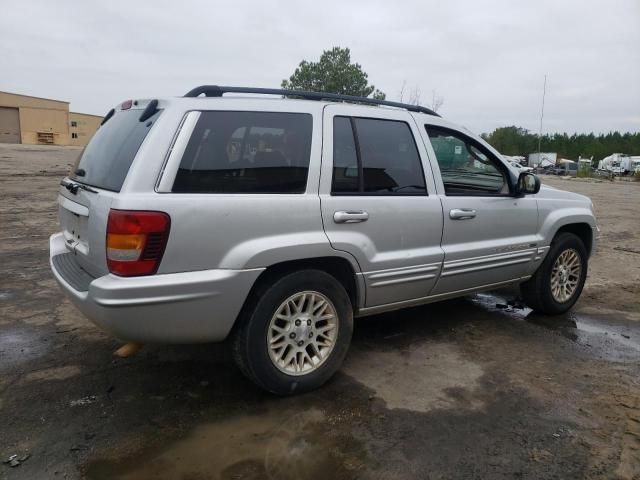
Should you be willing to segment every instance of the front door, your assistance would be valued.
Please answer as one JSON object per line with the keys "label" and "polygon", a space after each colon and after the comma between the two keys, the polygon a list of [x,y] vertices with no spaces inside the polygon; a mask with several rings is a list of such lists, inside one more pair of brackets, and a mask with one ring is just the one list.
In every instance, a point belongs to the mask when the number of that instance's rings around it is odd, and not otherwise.
{"label": "front door", "polygon": [[428,166],[426,152],[415,123],[407,112],[365,107],[359,109],[334,105],[325,107],[323,127],[324,134],[320,190],[321,205],[324,228],[333,248],[348,252],[358,261],[366,287],[366,306],[370,307],[411,300],[428,296],[432,290],[440,272],[444,254],[440,246],[443,222],[441,201],[435,193],[435,185]]}
{"label": "front door", "polygon": [[432,294],[441,294],[498,284],[518,279],[528,274],[537,256],[537,229],[538,219],[537,202],[534,197],[516,197],[511,194],[512,187],[508,170],[505,164],[484,145],[463,133],[449,128],[427,125],[426,128],[444,187],[442,198],[444,218],[442,245],[445,255],[442,273]]}

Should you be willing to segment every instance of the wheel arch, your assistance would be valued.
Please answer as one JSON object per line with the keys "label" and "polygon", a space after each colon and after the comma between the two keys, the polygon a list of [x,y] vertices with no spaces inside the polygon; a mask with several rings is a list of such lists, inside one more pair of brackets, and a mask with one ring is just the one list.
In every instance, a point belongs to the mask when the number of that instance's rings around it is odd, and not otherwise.
{"label": "wheel arch", "polygon": [[243,305],[241,312],[251,307],[268,286],[286,274],[301,270],[311,269],[325,272],[332,276],[343,285],[350,299],[355,313],[360,306],[364,305],[364,286],[361,282],[361,276],[357,275],[354,267],[348,259],[340,256],[322,256],[278,262],[267,267],[256,279]]}
{"label": "wheel arch", "polygon": [[590,224],[583,222],[578,222],[576,223],[572,223],[566,224],[558,228],[553,238],[555,238],[562,233],[566,232],[574,234],[579,237],[585,246],[587,250],[588,255],[591,256],[594,242],[593,241],[593,230]]}

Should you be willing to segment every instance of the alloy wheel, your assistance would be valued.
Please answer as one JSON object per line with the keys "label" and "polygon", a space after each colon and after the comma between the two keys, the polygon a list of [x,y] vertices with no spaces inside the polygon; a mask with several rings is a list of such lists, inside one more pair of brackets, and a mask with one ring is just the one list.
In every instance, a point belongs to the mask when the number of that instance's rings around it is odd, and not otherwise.
{"label": "alloy wheel", "polygon": [[553,265],[551,273],[551,292],[553,297],[557,302],[562,303],[566,302],[572,298],[577,289],[580,280],[582,269],[581,259],[578,253],[575,249],[566,249],[557,258]]}
{"label": "alloy wheel", "polygon": [[303,291],[295,294],[283,301],[272,317],[268,327],[267,343],[270,359],[279,370],[289,375],[305,375],[314,371],[327,360],[336,343],[339,321],[334,305],[327,297],[316,291]]}

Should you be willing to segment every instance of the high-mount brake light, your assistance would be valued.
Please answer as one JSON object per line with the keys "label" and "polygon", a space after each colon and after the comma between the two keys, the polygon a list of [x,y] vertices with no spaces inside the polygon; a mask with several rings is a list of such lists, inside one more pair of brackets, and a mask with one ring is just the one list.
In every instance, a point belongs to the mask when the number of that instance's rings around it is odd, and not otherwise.
{"label": "high-mount brake light", "polygon": [[138,211],[116,210],[112,209],[109,214],[107,227],[106,254],[109,271],[114,274],[121,276],[130,276],[151,275],[156,273],[162,259],[170,231],[170,218],[167,213],[156,211]]}
{"label": "high-mount brake light", "polygon": [[127,110],[131,108],[133,104],[133,101],[131,100],[127,100],[121,104],[121,110]]}

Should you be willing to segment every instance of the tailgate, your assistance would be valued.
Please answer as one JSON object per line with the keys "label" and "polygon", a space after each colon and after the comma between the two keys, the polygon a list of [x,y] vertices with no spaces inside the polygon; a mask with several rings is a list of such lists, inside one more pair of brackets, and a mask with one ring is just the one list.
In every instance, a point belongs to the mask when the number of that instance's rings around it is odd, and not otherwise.
{"label": "tailgate", "polygon": [[81,267],[93,276],[98,277],[108,273],[105,242],[108,215],[115,193],[113,192],[94,189],[96,193],[79,190],[75,196],[62,186],[58,196],[59,214],[59,221],[67,249],[75,254],[77,260]]}
{"label": "tailgate", "polygon": [[103,276],[109,272],[106,257],[106,234],[109,211],[114,199],[119,195],[128,173],[142,143],[162,111],[156,109],[157,101],[126,101],[118,108],[110,111],[93,137],[80,156],[69,178],[64,180],[69,186],[61,186],[58,197],[60,226],[65,238],[67,249],[75,254],[78,262],[82,268],[95,277]]}

